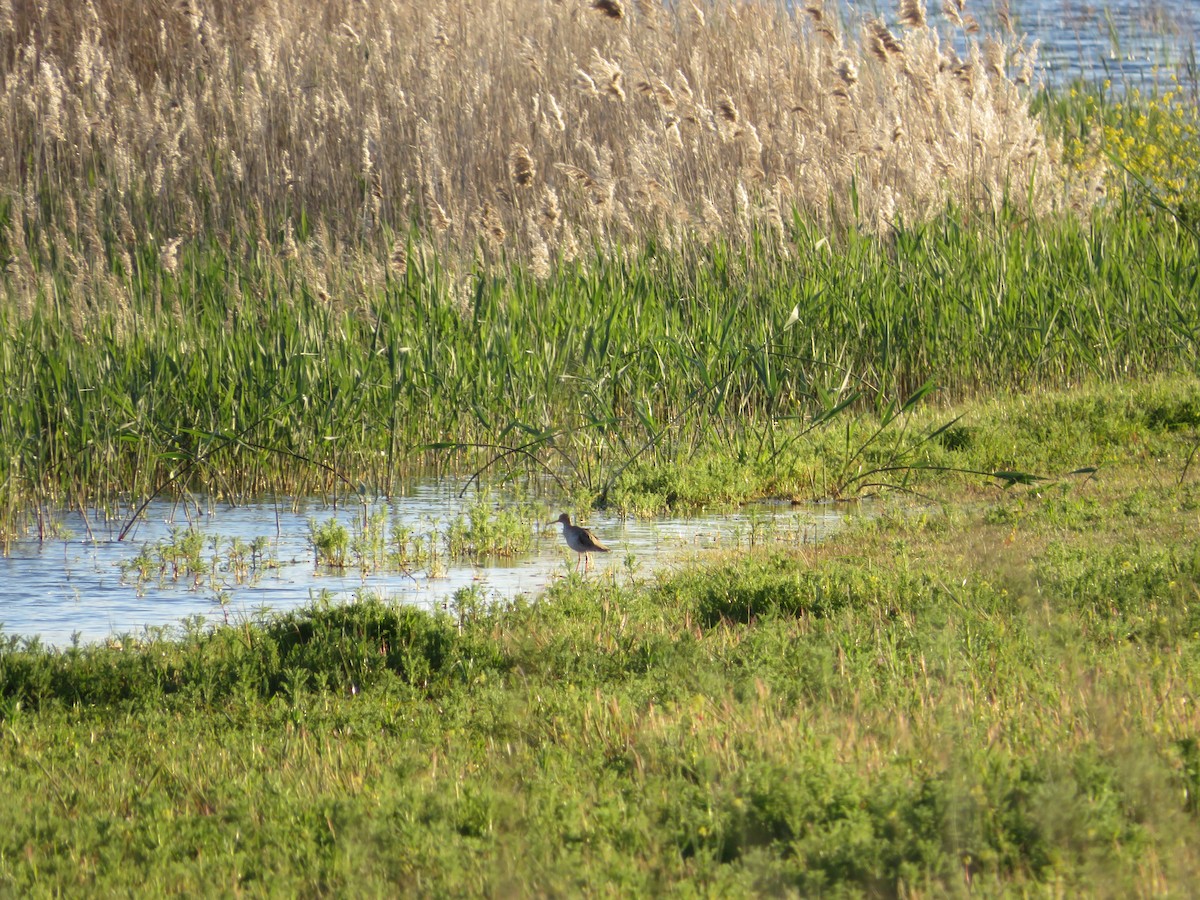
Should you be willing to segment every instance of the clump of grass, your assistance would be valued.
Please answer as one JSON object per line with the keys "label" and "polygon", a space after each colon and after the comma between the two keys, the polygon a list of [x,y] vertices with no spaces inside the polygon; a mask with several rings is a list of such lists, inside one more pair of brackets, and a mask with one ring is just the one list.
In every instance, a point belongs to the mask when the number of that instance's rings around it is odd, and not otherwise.
{"label": "clump of grass", "polygon": [[309,539],[313,549],[315,565],[336,569],[341,569],[347,567],[351,542],[349,529],[335,517],[331,517],[322,523],[314,519],[309,520]]}
{"label": "clump of grass", "polygon": [[[195,526],[172,528],[169,537],[143,546],[135,556],[121,564],[122,577],[141,591],[147,582],[154,580],[160,585],[184,583],[195,590],[207,585],[219,589],[230,580],[238,584],[253,582],[267,568],[275,564],[268,556],[269,540],[261,536],[248,543],[237,536],[224,542],[219,535],[206,535]],[[205,554],[206,546],[210,552]]]}
{"label": "clump of grass", "polygon": [[470,558],[477,559],[515,556],[525,552],[532,546],[537,522],[541,517],[532,507],[516,508],[510,505],[498,509],[485,493],[481,493],[467,511],[466,517],[460,516],[450,524],[446,536],[449,556],[454,559]]}
{"label": "clump of grass", "polygon": [[323,522],[309,519],[309,540],[316,566],[338,570],[353,568],[365,573],[383,570],[410,572],[417,567],[424,567],[433,575],[442,573],[448,562],[517,556],[532,547],[536,523],[544,517],[544,509],[520,503],[497,506],[485,492],[480,492],[465,514],[459,515],[443,527],[433,520],[424,529],[406,525],[396,517],[390,519],[385,509],[372,512],[364,507],[361,515],[348,522],[333,516]]}

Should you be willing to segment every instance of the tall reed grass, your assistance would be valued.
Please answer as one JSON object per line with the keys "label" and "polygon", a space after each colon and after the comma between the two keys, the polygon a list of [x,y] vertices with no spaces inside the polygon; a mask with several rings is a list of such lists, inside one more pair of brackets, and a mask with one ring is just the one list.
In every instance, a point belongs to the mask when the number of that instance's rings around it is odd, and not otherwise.
{"label": "tall reed grass", "polygon": [[434,462],[484,464],[495,455],[569,472],[574,482],[597,489],[621,462],[643,452],[673,460],[714,444],[743,459],[757,432],[801,427],[856,395],[864,405],[905,397],[935,375],[946,397],[1196,369],[1200,320],[1188,294],[1200,261],[1200,246],[1169,219],[1128,208],[1118,219],[1040,222],[1009,211],[987,229],[965,226],[955,214],[897,231],[887,243],[850,232],[834,250],[816,228],[793,222],[792,240],[807,251],[785,259],[765,240],[742,249],[722,242],[684,254],[629,253],[565,267],[542,281],[523,271],[473,278],[467,302],[435,258],[414,252],[403,276],[389,275],[381,288],[357,294],[348,274],[331,297],[295,263],[228,259],[217,243],[185,253],[173,272],[150,260],[127,308],[109,307],[80,319],[56,306],[37,307],[29,316],[0,311],[0,376],[6,407],[0,422],[0,502],[12,514],[34,501],[109,501],[172,484],[236,495],[270,490],[305,493],[361,483],[386,488],[413,467]]}
{"label": "tall reed grass", "polygon": [[170,267],[192,240],[215,238],[230,257],[274,251],[304,258],[316,270],[345,247],[366,248],[383,261],[412,226],[447,261],[523,259],[544,275],[554,262],[590,256],[591,248],[718,238],[745,244],[756,230],[782,235],[793,209],[824,223],[852,222],[873,232],[939,212],[949,197],[965,207],[997,208],[1005,199],[1034,214],[1068,202],[1058,146],[1046,140],[1021,87],[1034,70],[1034,48],[1006,37],[969,38],[965,57],[925,22],[920,3],[907,3],[900,27],[872,19],[851,34],[820,1],[800,5],[611,3],[493,0],[477,8],[457,0],[322,3],[319,14],[304,3],[230,4],[208,0],[168,5],[139,0],[94,0],[72,5],[17,0],[0,10],[0,131],[7,151],[0,156],[0,216],[10,279],[27,302],[64,295],[123,298],[152,251]]}

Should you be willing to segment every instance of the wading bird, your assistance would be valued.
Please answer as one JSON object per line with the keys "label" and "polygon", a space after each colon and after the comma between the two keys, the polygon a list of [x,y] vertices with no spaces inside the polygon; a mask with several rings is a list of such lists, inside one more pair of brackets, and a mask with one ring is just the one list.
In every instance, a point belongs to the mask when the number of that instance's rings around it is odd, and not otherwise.
{"label": "wading bird", "polygon": [[[563,536],[568,546],[583,557],[586,572],[589,562],[589,554],[595,552],[608,553],[609,549],[599,542],[589,530],[583,527],[571,524],[570,518],[567,513],[562,513],[559,518],[550,524],[562,523],[563,529]],[[578,570],[578,558],[576,567]]]}

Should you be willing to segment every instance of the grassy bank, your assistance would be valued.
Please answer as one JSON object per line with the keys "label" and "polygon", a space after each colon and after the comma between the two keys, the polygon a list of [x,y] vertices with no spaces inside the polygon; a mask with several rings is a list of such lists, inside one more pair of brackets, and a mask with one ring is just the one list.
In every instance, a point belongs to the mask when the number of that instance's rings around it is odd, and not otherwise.
{"label": "grassy bank", "polygon": [[970,413],[977,443],[1022,440],[1047,449],[1047,462],[1086,453],[1101,469],[1090,477],[969,495],[970,504],[892,513],[854,527],[826,545],[726,558],[643,582],[565,579],[537,604],[484,610],[460,597],[458,617],[432,616],[375,602],[315,607],[269,622],[50,653],[10,641],[0,653],[3,770],[0,884],[13,893],[157,891],[281,893],[633,893],[1020,894],[1050,890],[1105,895],[1185,892],[1198,875],[1197,602],[1199,587],[1196,396],[1177,385],[1141,393],[1112,389],[982,404]]}

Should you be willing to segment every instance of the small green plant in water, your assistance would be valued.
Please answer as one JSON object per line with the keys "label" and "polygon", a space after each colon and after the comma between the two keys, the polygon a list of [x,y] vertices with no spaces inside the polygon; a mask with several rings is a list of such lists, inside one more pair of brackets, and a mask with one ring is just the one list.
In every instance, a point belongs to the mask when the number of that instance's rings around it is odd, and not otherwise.
{"label": "small green plant in water", "polygon": [[350,534],[347,528],[332,517],[322,524],[311,518],[308,521],[310,542],[313,548],[316,565],[339,569],[346,568],[350,543]]}
{"label": "small green plant in water", "polygon": [[388,563],[392,568],[400,570],[407,570],[422,563],[424,557],[424,546],[420,539],[416,536],[413,529],[401,521],[398,512],[394,512],[387,541],[388,555]]}
{"label": "small green plant in water", "polygon": [[364,515],[362,528],[355,533],[350,543],[351,555],[357,567],[364,573],[383,568],[389,564],[388,539],[388,519],[386,510],[381,509],[372,514]]}
{"label": "small green plant in water", "polygon": [[460,515],[450,526],[446,538],[451,559],[494,557],[510,558],[528,551],[532,545],[534,530],[530,523],[538,520],[537,512],[528,508],[514,509],[510,507],[497,509],[484,493],[471,505],[466,517]]}
{"label": "small green plant in water", "polygon": [[194,527],[172,529],[169,538],[144,546],[135,557],[121,565],[123,578],[134,582],[140,588],[153,577],[161,584],[175,582],[191,577],[193,587],[199,587],[205,576],[213,571],[214,563],[203,559],[204,535]]}
{"label": "small green plant in water", "polygon": [[[241,585],[255,581],[262,568],[272,564],[266,556],[270,541],[265,537],[258,537],[249,543],[236,536],[227,541],[218,535],[206,536],[196,527],[173,528],[168,538],[144,545],[134,557],[120,564],[123,581],[134,584],[140,595],[147,583],[154,581],[160,586],[176,584],[190,579],[190,587],[198,589],[207,583],[219,592],[229,581]],[[204,554],[206,543],[209,553]]]}

